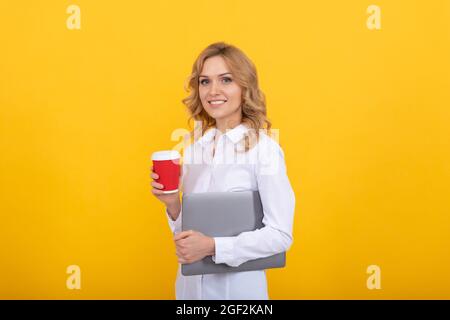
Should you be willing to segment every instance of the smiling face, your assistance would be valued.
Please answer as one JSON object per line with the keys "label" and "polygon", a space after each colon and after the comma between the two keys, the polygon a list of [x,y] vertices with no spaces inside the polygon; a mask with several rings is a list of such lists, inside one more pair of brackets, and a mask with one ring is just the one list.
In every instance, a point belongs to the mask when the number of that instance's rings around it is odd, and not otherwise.
{"label": "smiling face", "polygon": [[199,96],[204,109],[209,115],[216,120],[216,126],[221,130],[225,128],[239,124],[242,116],[241,113],[242,90],[240,86],[235,80],[224,59],[220,56],[214,56],[205,60],[202,70],[199,77]]}

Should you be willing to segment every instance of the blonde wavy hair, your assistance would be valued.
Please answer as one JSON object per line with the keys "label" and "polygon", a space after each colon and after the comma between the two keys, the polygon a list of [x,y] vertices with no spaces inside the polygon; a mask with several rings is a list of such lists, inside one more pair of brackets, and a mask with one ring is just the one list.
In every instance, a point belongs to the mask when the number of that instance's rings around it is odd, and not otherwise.
{"label": "blonde wavy hair", "polygon": [[[257,143],[261,129],[265,130],[270,136],[271,124],[267,117],[266,104],[265,96],[259,87],[256,68],[252,61],[238,48],[232,45],[222,42],[218,42],[210,45],[201,52],[193,64],[191,75],[188,78],[184,89],[190,94],[181,101],[186,105],[189,114],[188,125],[193,118],[196,125],[191,133],[191,142],[197,135],[193,133],[198,132],[202,136],[208,129],[215,126],[216,122],[204,109],[199,96],[199,76],[203,68],[204,63],[208,58],[221,55],[237,82],[242,87],[242,123],[246,124],[250,129],[241,142],[245,147],[245,152],[249,150]],[[201,133],[199,130],[201,126]]]}

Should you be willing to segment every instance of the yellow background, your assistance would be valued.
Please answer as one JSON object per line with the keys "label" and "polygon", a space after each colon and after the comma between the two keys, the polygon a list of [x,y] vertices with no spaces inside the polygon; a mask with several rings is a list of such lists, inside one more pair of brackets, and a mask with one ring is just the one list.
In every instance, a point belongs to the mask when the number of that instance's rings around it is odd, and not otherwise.
{"label": "yellow background", "polygon": [[[187,128],[187,114],[181,100],[186,94],[182,88],[197,54],[210,43],[223,40],[241,47],[257,65],[262,89],[267,95],[269,117],[280,132],[280,141],[285,152],[289,176],[297,197],[294,238],[285,269],[267,271],[271,299],[357,299],[450,298],[450,111],[450,1],[256,1],[136,1],[47,0],[43,1],[0,1],[0,215],[0,298],[120,299],[173,299],[177,262],[163,206],[150,194],[149,155],[156,150],[172,148],[171,133],[175,128]],[[66,268],[70,265],[81,266],[81,290],[66,289]],[[68,30],[66,8],[72,3],[81,7],[81,30]],[[368,5],[380,5],[382,30],[369,30],[366,26]],[[381,290],[368,290],[366,268],[373,264],[381,267]]]}

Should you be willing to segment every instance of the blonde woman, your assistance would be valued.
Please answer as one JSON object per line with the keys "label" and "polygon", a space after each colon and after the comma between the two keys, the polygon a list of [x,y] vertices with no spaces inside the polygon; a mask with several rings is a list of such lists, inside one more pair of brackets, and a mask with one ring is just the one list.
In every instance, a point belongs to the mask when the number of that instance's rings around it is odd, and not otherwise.
{"label": "blonde woman", "polygon": [[[259,190],[264,212],[263,228],[249,232],[244,232],[234,237],[208,237],[195,230],[181,231],[182,210],[179,194],[163,194],[160,189],[164,186],[154,181],[159,176],[152,170],[152,193],[165,205],[169,225],[174,235],[174,240],[179,263],[192,263],[210,255],[215,263],[224,263],[230,266],[237,266],[249,260],[270,256],[288,250],[293,241],[292,237],[295,197],[286,173],[284,154],[278,143],[269,135],[271,126],[266,116],[265,96],[259,88],[256,67],[240,49],[225,43],[214,43],[202,51],[194,63],[189,82],[190,95],[183,101],[197,126],[192,133],[193,141],[184,151],[181,178],[181,188],[184,193],[213,192],[226,192]],[[176,282],[176,299],[269,299],[265,270],[187,276],[183,276],[179,267]]]}

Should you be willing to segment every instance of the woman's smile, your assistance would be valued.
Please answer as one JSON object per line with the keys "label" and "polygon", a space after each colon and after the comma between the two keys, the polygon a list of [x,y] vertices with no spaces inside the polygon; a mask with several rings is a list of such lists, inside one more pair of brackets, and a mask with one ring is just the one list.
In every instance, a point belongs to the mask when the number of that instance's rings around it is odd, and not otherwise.
{"label": "woman's smile", "polygon": [[228,101],[226,100],[220,99],[222,100],[209,100],[208,102],[211,107],[217,107],[222,105]]}

